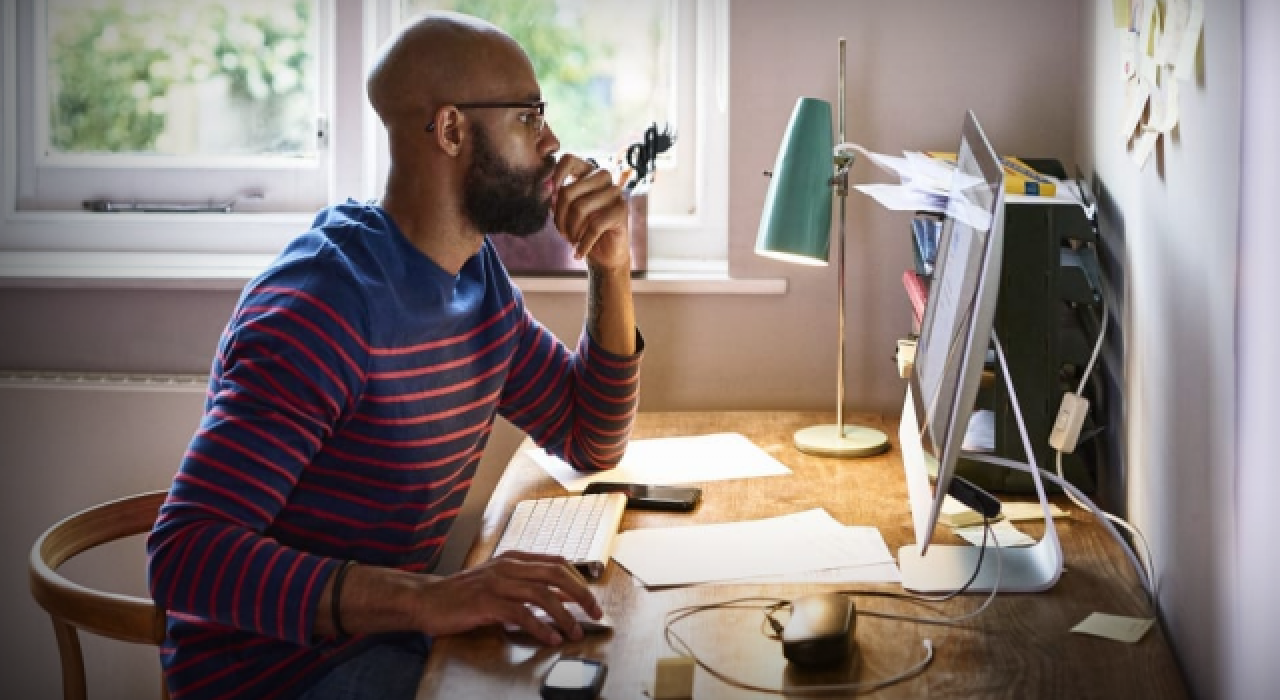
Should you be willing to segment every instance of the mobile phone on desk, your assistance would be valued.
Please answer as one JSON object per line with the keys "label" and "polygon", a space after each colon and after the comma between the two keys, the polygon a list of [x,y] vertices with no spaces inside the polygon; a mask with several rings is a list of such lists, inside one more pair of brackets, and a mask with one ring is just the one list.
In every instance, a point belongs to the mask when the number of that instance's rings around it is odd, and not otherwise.
{"label": "mobile phone on desk", "polygon": [[593,482],[588,485],[583,493],[588,494],[621,492],[627,494],[627,508],[686,512],[694,510],[700,501],[702,489],[695,487],[678,487],[616,482]]}

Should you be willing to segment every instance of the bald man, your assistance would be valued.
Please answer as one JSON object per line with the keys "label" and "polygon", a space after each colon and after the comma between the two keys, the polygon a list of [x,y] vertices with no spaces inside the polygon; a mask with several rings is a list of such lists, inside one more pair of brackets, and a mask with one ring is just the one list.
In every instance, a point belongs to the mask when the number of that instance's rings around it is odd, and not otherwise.
{"label": "bald man", "polygon": [[[205,413],[148,540],[151,593],[168,614],[168,637],[160,655],[172,698],[412,698],[432,638],[507,622],[552,646],[565,640],[525,606],[543,607],[572,640],[583,634],[562,603],[574,601],[596,618],[602,613],[586,582],[563,559],[510,552],[452,577],[429,574],[469,487],[496,415],[502,415],[548,450],[584,472],[612,468],[622,456],[634,420],[642,345],[631,300],[629,231],[623,195],[607,173],[559,150],[529,58],[509,36],[487,23],[457,14],[431,14],[412,23],[385,47],[367,79],[368,98],[389,134],[392,166],[381,202],[328,207],[243,294],[214,357]],[[533,234],[549,217],[589,270],[585,328],[574,351],[564,346],[530,315],[486,236]]]}

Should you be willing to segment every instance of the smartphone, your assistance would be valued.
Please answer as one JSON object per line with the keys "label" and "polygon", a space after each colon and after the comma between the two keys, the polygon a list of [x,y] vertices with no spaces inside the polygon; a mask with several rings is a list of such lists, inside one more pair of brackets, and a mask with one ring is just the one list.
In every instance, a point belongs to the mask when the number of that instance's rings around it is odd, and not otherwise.
{"label": "smartphone", "polygon": [[593,482],[586,487],[584,494],[620,492],[628,494],[627,508],[687,512],[696,508],[701,498],[701,489],[696,487],[677,487],[615,482]]}

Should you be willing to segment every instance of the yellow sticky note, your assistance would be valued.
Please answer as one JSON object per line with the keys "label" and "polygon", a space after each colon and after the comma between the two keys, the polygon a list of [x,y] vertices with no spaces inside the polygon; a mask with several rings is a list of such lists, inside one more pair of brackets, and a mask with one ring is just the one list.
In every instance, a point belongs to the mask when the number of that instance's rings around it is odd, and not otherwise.
{"label": "yellow sticky note", "polygon": [[1154,623],[1154,619],[1147,619],[1113,615],[1102,613],[1093,613],[1073,628],[1072,632],[1087,634],[1132,644],[1137,642],[1144,636]]}
{"label": "yellow sticky note", "polygon": [[[1002,513],[1009,521],[1043,520],[1044,512],[1042,505],[1037,502],[1004,502],[1002,506]],[[1066,516],[1066,512],[1052,502],[1049,506],[1050,516],[1056,518]]]}
{"label": "yellow sticky note", "polygon": [[1130,4],[1129,0],[1113,0],[1114,27],[1120,29],[1128,29],[1130,22]]}

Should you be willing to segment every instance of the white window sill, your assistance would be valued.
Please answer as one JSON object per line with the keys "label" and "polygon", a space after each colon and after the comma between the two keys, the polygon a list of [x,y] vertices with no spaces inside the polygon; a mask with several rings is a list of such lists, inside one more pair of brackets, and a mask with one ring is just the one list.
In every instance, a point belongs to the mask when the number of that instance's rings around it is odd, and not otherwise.
{"label": "white window sill", "polygon": [[[209,291],[238,291],[275,258],[274,254],[71,252],[4,252],[0,257],[0,288],[53,289],[166,289]],[[787,291],[787,279],[734,279],[729,277],[726,262],[651,261],[651,271],[633,281],[633,291],[638,294],[781,295]],[[549,292],[583,292],[586,288],[585,276],[567,277],[516,277],[515,282],[526,293]]]}

